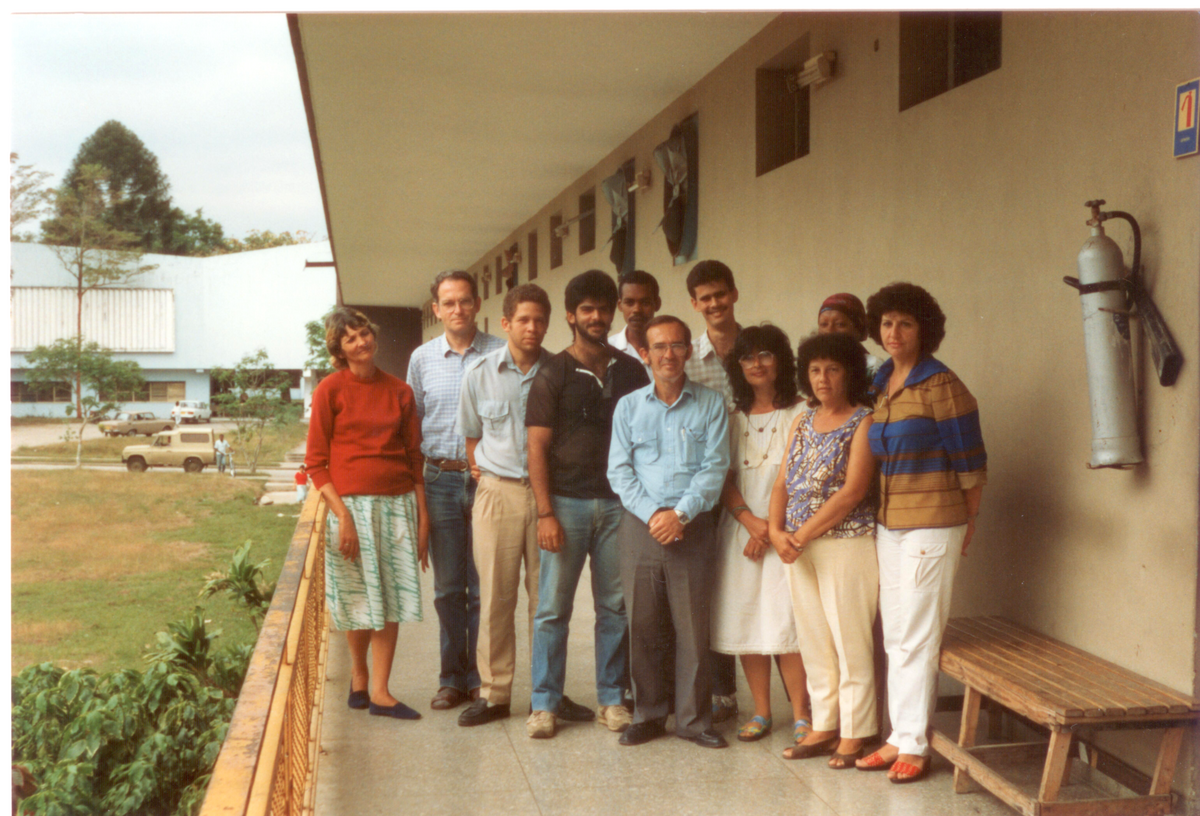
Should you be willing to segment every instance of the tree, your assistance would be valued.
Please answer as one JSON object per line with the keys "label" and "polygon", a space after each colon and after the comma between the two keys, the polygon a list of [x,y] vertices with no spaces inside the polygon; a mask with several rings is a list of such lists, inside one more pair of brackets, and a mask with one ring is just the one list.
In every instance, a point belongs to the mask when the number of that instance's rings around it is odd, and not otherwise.
{"label": "tree", "polygon": [[308,354],[303,366],[317,374],[328,373],[331,369],[331,359],[325,341],[326,331],[324,321],[335,307],[331,307],[319,320],[313,320],[305,323],[306,342]]}
{"label": "tree", "polygon": [[10,242],[31,241],[35,238],[32,233],[18,233],[18,228],[26,222],[38,220],[52,200],[53,192],[43,185],[52,174],[48,172],[35,170],[33,165],[18,165],[18,153],[10,152]]}
{"label": "tree", "polygon": [[211,400],[217,410],[236,424],[235,442],[246,454],[252,476],[255,472],[267,424],[282,424],[288,417],[289,401],[282,396],[292,383],[288,374],[274,370],[265,350],[260,349],[255,353],[245,355],[233,369],[213,368],[212,375],[220,390]]}
{"label": "tree", "polygon": [[81,467],[82,435],[89,416],[96,413],[114,412],[144,386],[144,379],[137,363],[132,361],[119,361],[112,359],[113,353],[94,342],[79,345],[74,338],[62,338],[50,345],[36,347],[26,355],[27,366],[26,383],[35,391],[48,390],[58,383],[67,382],[72,384],[74,404],[65,406],[67,416],[74,415],[78,423],[76,467]]}
{"label": "tree", "polygon": [[244,239],[229,238],[225,240],[224,252],[232,253],[284,246],[310,243],[314,241],[314,237],[309,233],[303,230],[299,230],[294,234],[287,231],[277,234],[270,231],[251,230]]}
{"label": "tree", "polygon": [[[107,170],[97,165],[86,165],[81,169],[77,185],[73,187],[65,184],[54,194],[59,217],[43,224],[44,233],[60,262],[72,279],[76,297],[76,332],[73,341],[76,347],[76,356],[82,360],[84,344],[82,321],[84,298],[91,291],[123,285],[157,267],[142,263],[142,254],[134,236],[111,226],[106,217],[112,200]],[[76,395],[76,413],[83,416],[81,371],[71,378]]]}
{"label": "tree", "polygon": [[203,209],[199,207],[193,215],[189,215],[178,209],[173,209],[171,232],[167,238],[164,251],[168,254],[205,257],[223,253],[226,242],[223,226],[213,220],[204,218]]}
{"label": "tree", "polygon": [[[64,178],[64,188],[75,190],[88,183],[85,168],[96,164],[108,170],[106,189],[109,200],[103,216],[111,229],[134,236],[136,244],[148,252],[162,251],[173,230],[173,220],[180,211],[172,209],[168,179],[159,167],[157,158],[133,132],[116,120],[108,120],[83,142]],[[60,207],[54,220],[64,216]],[[128,246],[112,246],[103,248],[124,249]]]}

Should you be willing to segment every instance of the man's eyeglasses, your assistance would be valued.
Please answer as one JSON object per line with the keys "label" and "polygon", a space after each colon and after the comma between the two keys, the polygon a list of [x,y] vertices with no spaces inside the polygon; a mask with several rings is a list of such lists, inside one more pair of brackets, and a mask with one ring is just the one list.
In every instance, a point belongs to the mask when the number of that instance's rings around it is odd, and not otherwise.
{"label": "man's eyeglasses", "polygon": [[661,343],[656,343],[649,346],[650,353],[657,357],[661,357],[665,355],[668,349],[675,354],[681,356],[685,355],[690,347],[687,343],[673,343],[669,344]]}
{"label": "man's eyeglasses", "polygon": [[756,353],[751,352],[743,355],[738,358],[738,362],[743,366],[748,367],[758,363],[764,365],[768,364],[775,360],[775,354],[768,350],[763,350]]}

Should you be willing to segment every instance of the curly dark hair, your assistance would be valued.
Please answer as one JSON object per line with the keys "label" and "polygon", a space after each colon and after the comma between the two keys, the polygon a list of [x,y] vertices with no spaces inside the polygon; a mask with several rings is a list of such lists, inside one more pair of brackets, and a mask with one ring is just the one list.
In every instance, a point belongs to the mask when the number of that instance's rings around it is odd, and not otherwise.
{"label": "curly dark hair", "polygon": [[797,396],[795,358],[790,347],[790,340],[783,330],[773,325],[765,323],[758,326],[747,327],[742,330],[724,363],[733,393],[734,402],[738,410],[748,413],[754,401],[754,392],[745,375],[739,359],[746,354],[768,351],[775,355],[777,369],[776,373],[774,407],[785,408],[795,403]]}
{"label": "curly dark hair", "polygon": [[345,369],[348,365],[344,353],[341,348],[342,339],[350,328],[357,329],[367,328],[378,341],[379,335],[378,326],[359,310],[344,306],[340,306],[331,311],[325,318],[325,325],[326,331],[325,340],[326,350],[330,353],[332,366],[337,370]]}
{"label": "curly dark hair", "polygon": [[797,386],[811,408],[820,404],[814,395],[808,375],[808,367],[815,360],[830,360],[841,364],[847,372],[847,399],[853,405],[871,406],[871,401],[868,392],[871,382],[868,376],[866,360],[867,352],[855,338],[845,334],[813,334],[801,342],[796,353]]}
{"label": "curly dark hair", "polygon": [[945,336],[945,316],[936,299],[922,287],[906,282],[895,282],[884,287],[868,298],[867,305],[868,325],[871,339],[882,346],[880,327],[883,316],[890,312],[900,312],[915,318],[919,329],[920,353],[922,359],[936,352]]}

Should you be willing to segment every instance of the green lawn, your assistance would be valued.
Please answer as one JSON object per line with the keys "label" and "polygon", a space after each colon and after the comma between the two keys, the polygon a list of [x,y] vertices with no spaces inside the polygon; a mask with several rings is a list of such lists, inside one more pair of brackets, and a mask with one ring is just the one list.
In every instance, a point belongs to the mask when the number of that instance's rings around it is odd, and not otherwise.
{"label": "green lawn", "polygon": [[224,568],[235,549],[248,539],[253,540],[252,559],[271,558],[267,579],[276,580],[296,523],[297,505],[259,507],[254,503],[259,491],[253,484],[207,474],[13,470],[12,483],[12,673],[45,660],[67,667],[87,666],[101,672],[124,667],[143,668],[142,655],[165,625],[197,605],[204,605],[210,629],[223,629],[219,643],[252,642],[256,633],[246,614],[221,597],[199,601],[198,594],[208,573]]}

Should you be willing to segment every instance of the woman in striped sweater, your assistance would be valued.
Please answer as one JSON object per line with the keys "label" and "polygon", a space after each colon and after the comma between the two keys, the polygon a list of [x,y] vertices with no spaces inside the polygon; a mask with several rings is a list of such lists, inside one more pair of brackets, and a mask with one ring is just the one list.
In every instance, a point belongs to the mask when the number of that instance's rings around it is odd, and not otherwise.
{"label": "woman in striped sweater", "polygon": [[859,770],[887,770],[892,783],[916,782],[928,773],[930,754],[927,733],[936,687],[941,636],[948,620],[954,574],[972,539],[986,475],[986,458],[976,401],[957,376],[933,356],[945,334],[945,317],[933,295],[912,283],[893,283],[868,298],[867,309],[871,337],[891,355],[876,374],[872,387],[875,398],[874,423],[868,432],[872,452],[880,466],[880,505],[877,517],[876,540],[880,579],[880,605],[888,663],[888,704],[893,732],[883,747],[856,763]]}

